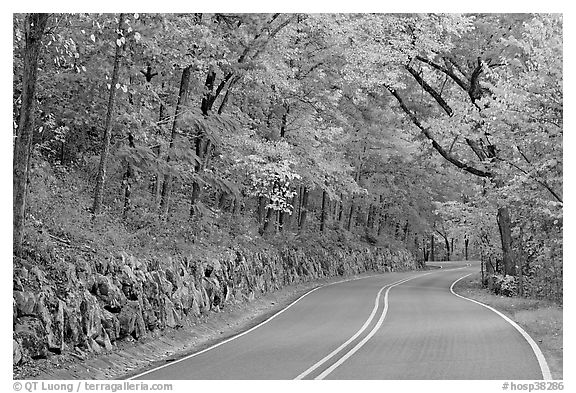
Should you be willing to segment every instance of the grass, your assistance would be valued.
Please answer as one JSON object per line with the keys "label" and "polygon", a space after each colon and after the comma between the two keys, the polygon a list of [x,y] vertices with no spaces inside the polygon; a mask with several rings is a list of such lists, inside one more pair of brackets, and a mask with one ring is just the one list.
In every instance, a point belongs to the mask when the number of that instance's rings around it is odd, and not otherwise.
{"label": "grass", "polygon": [[480,272],[466,278],[457,283],[454,288],[456,293],[478,301],[494,308],[506,315],[517,323],[535,340],[542,351],[548,363],[553,378],[559,380],[563,379],[563,307],[548,300],[514,297],[507,297],[496,295],[481,287]]}

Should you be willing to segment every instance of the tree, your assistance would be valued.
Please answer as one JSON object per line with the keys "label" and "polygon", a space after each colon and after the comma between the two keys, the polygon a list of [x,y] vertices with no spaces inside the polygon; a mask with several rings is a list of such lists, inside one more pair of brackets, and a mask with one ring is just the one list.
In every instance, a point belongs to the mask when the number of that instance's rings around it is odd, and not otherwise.
{"label": "tree", "polygon": [[18,256],[21,252],[25,219],[29,167],[34,129],[34,122],[36,98],[36,87],[38,67],[38,61],[41,45],[41,40],[49,18],[49,14],[26,14],[24,25],[25,41],[22,82],[22,102],[20,110],[18,128],[14,146],[13,169],[13,223],[14,227],[13,252]]}
{"label": "tree", "polygon": [[92,209],[93,214],[95,215],[100,213],[103,195],[104,184],[106,176],[106,167],[109,153],[115,102],[116,96],[116,92],[119,88],[118,83],[122,53],[126,40],[124,36],[124,20],[125,14],[121,13],[118,18],[117,37],[115,44],[114,66],[111,81],[108,87],[110,91],[109,94],[107,111],[105,120],[101,154],[94,194],[94,201]]}

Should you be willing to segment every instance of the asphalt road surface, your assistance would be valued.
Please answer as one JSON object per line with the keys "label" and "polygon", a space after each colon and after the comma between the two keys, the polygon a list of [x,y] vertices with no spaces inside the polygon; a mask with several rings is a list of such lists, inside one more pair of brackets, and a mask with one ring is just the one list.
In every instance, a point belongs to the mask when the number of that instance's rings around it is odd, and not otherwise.
{"label": "asphalt road surface", "polygon": [[166,380],[193,379],[396,379],[543,379],[543,371],[534,350],[518,330],[496,313],[487,308],[454,295],[450,290],[452,283],[461,277],[479,270],[478,263],[442,263],[442,269],[420,272],[389,273],[322,287],[308,294],[267,322],[231,340],[135,377],[139,379]]}

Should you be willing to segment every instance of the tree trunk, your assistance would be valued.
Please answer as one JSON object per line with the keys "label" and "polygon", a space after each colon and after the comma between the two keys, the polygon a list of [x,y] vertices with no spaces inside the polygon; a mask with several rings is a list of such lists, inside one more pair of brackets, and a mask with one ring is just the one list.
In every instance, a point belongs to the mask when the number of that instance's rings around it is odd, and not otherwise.
{"label": "tree trunk", "polygon": [[511,222],[508,207],[502,207],[498,209],[497,218],[498,225],[500,233],[502,247],[504,270],[504,275],[515,275],[515,263],[514,259],[512,255],[512,245]]}
{"label": "tree trunk", "polygon": [[435,252],[434,241],[434,237],[432,234],[430,239],[431,241],[430,258],[431,261],[435,261]]}
{"label": "tree trunk", "polygon": [[296,220],[295,224],[299,229],[300,224],[300,220],[302,208],[302,199],[304,187],[301,185],[299,186],[298,195],[298,201],[297,208],[295,212],[296,216]]}
{"label": "tree trunk", "polygon": [[283,211],[278,211],[277,214],[278,228],[278,232],[282,232],[284,229],[286,213]]}
{"label": "tree trunk", "polygon": [[374,226],[374,214],[375,206],[372,204],[370,204],[368,208],[368,210],[366,220],[366,228],[368,229],[372,229]]}
{"label": "tree trunk", "polygon": [[328,201],[327,192],[323,189],[322,198],[321,216],[320,225],[320,232],[324,232],[328,206]]}
{"label": "tree trunk", "polygon": [[468,258],[468,250],[469,240],[467,236],[466,236],[464,240],[465,252],[465,259],[467,262]]}
{"label": "tree trunk", "polygon": [[264,221],[265,208],[266,204],[265,201],[265,197],[261,196],[258,197],[257,214],[257,219],[258,223],[262,224]]}
{"label": "tree trunk", "polygon": [[[99,214],[100,212],[103,196],[103,191],[106,174],[106,167],[109,153],[112,128],[112,119],[116,95],[116,85],[118,82],[120,65],[124,44],[118,45],[115,41],[115,52],[114,63],[109,95],[107,111],[105,122],[103,142],[95,189],[94,196],[93,208],[92,210],[94,215]],[[124,15],[122,12],[119,17],[118,28],[118,39],[123,38],[123,33]]]}
{"label": "tree trunk", "polygon": [[303,229],[305,227],[308,210],[308,202],[309,192],[307,187],[303,187],[303,191],[301,209],[301,213],[300,217],[299,224],[300,229]]}
{"label": "tree trunk", "polygon": [[338,222],[340,223],[342,220],[344,208],[343,204],[344,206],[343,196],[341,192],[340,197],[338,213]]}
{"label": "tree trunk", "polygon": [[269,208],[267,208],[266,211],[266,217],[263,225],[260,231],[260,234],[263,235],[269,231],[270,225],[272,222],[273,221],[272,218],[274,211],[273,209]]}
{"label": "tree trunk", "polygon": [[21,255],[21,248],[23,239],[30,157],[32,148],[32,143],[34,128],[35,100],[38,63],[38,58],[40,51],[41,41],[48,19],[48,14],[40,14],[35,13],[26,15],[25,22],[25,46],[23,59],[22,102],[17,134],[14,147],[13,170],[13,254]]}
{"label": "tree trunk", "polygon": [[409,223],[407,220],[403,228],[403,241],[406,242],[408,236],[409,228]]}
{"label": "tree trunk", "polygon": [[352,198],[349,211],[348,219],[346,228],[349,232],[351,229],[352,218],[354,214],[355,205],[354,207],[354,199]]}
{"label": "tree trunk", "polygon": [[[187,101],[188,97],[188,92],[191,70],[191,66],[188,66],[183,69],[182,74],[179,92],[179,95],[175,111],[171,134],[170,138],[169,151],[168,155],[166,159],[167,163],[170,162],[170,156],[172,153],[181,115],[183,108]],[[172,176],[170,173],[166,173],[164,177],[164,181],[162,189],[161,208],[161,214],[166,216],[168,213],[169,205],[169,201],[171,194],[172,180]]]}
{"label": "tree trunk", "polygon": [[[163,175],[159,172],[154,176],[152,190],[152,194],[154,198],[154,204],[156,205],[159,203],[161,194],[161,187],[163,179]],[[161,125],[167,119],[165,108],[162,101],[160,101],[159,116],[158,120]],[[157,157],[160,158],[161,154],[161,144],[158,144],[155,152]],[[165,82],[162,82],[162,89],[159,95],[162,99],[165,85]],[[157,134],[161,135],[163,133],[158,131]],[[162,125],[160,128],[160,130],[162,129]]]}
{"label": "tree trunk", "polygon": [[[124,221],[127,217],[127,214],[129,210],[131,205],[131,201],[130,196],[131,198],[132,183],[134,175],[134,170],[132,165],[128,160],[127,164],[126,171],[123,176],[124,199],[123,213],[123,217]],[[131,150],[135,148],[134,138],[131,132],[128,135],[129,147]]]}
{"label": "tree trunk", "polygon": [[201,191],[200,184],[199,186],[198,182],[194,182],[192,185],[191,201],[189,213],[189,217],[191,218],[195,215],[197,208],[198,210],[197,205],[196,201],[197,201],[200,195]]}

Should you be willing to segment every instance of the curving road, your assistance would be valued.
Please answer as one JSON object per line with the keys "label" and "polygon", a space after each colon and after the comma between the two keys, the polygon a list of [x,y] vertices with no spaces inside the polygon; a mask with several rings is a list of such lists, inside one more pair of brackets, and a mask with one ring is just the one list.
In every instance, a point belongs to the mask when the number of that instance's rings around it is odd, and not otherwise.
{"label": "curving road", "polygon": [[442,269],[423,272],[390,273],[326,286],[311,292],[266,322],[234,338],[195,354],[139,375],[133,378],[158,380],[199,379],[464,379],[540,379],[546,376],[546,366],[542,369],[534,350],[518,330],[490,309],[457,296],[449,290],[453,282],[479,269],[476,264],[451,262],[442,264]]}

